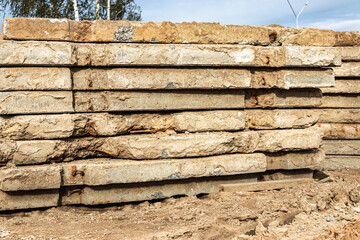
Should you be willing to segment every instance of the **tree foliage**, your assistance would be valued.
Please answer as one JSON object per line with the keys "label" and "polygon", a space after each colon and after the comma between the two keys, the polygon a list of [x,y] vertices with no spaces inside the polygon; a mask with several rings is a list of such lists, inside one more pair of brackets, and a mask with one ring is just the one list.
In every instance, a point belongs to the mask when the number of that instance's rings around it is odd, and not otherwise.
{"label": "tree foliage", "polygon": [[[74,19],[74,10],[72,0],[1,0],[2,8],[8,10],[13,17],[28,17],[51,18],[67,18]],[[141,10],[139,6],[135,4],[134,0],[111,0],[111,20],[124,20],[141,21]],[[95,20],[96,16],[95,4],[95,0],[77,0],[80,20]],[[107,0],[100,0],[100,19],[107,19]]]}

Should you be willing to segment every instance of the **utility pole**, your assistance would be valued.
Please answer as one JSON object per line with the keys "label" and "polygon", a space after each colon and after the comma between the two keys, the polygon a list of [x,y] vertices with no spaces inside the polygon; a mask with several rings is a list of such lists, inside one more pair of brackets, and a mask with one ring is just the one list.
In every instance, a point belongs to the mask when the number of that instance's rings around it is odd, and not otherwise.
{"label": "utility pole", "polygon": [[73,1],[75,16],[75,21],[79,21],[79,13],[77,4],[77,0],[71,0]]}
{"label": "utility pole", "polygon": [[299,12],[300,13],[296,14],[289,0],[287,0],[288,3],[296,19],[296,28],[299,28],[298,20],[300,15],[303,11],[305,7],[309,4],[309,2],[308,0]]}
{"label": "utility pole", "polygon": [[107,20],[110,20],[110,8],[111,0],[107,0]]}

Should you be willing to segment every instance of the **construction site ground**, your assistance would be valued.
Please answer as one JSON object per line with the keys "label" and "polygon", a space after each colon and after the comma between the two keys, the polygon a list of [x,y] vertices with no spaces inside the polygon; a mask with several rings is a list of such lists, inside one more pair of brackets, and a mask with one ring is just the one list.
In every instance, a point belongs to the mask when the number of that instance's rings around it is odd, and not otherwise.
{"label": "construction site ground", "polygon": [[314,182],[287,189],[253,192],[223,192],[216,194],[174,198],[158,201],[90,207],[80,206],[71,206],[4,213],[0,213],[0,238],[11,239],[158,239],[286,239],[360,239],[360,170],[342,170],[316,173]]}

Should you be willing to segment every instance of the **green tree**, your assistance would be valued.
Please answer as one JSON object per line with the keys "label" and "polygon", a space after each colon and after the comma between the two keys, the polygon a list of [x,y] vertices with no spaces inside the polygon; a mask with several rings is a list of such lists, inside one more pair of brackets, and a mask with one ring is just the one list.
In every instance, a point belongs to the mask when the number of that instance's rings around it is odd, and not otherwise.
{"label": "green tree", "polygon": [[[3,9],[5,9],[14,17],[27,17],[50,18],[67,18],[74,19],[75,15],[73,3],[73,0],[0,0]],[[135,4],[134,0],[110,0],[110,20],[124,20],[141,21],[141,10],[139,6]],[[80,20],[96,20],[96,0],[77,0]],[[107,19],[107,0],[99,0],[100,5],[99,16],[102,19]]]}

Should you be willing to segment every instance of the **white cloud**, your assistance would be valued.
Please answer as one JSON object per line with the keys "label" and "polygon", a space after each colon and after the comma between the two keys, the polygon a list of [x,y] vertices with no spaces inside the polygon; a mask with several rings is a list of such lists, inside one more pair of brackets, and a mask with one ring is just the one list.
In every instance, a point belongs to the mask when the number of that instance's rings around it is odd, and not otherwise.
{"label": "white cloud", "polygon": [[309,23],[309,27],[318,28],[330,29],[334,30],[351,31],[360,31],[360,19],[344,20],[340,20],[328,19],[326,20],[317,22],[310,24]]}

